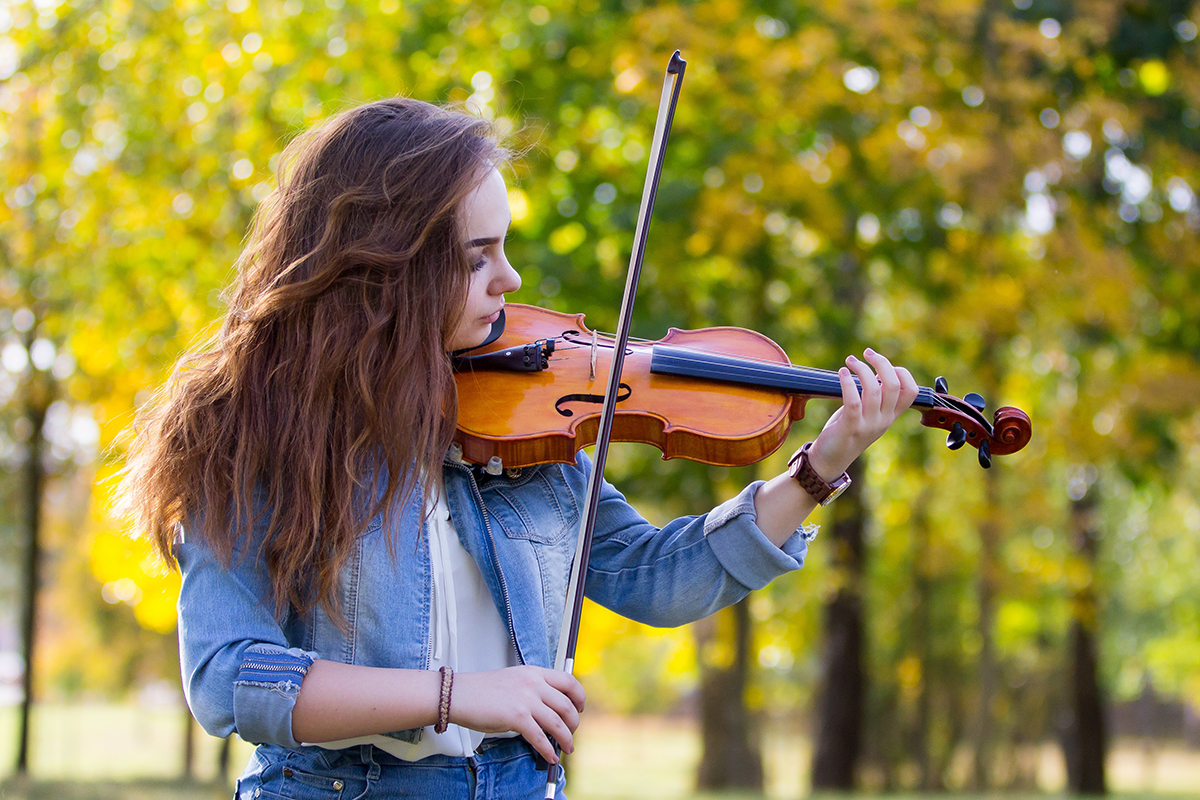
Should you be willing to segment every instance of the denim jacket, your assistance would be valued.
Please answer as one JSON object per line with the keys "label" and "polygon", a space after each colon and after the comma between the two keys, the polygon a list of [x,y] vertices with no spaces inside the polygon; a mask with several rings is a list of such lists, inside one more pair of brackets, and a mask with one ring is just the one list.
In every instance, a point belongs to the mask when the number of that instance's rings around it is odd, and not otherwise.
{"label": "denim jacket", "polygon": [[[340,631],[319,607],[304,615],[274,616],[267,570],[257,559],[235,557],[228,570],[200,543],[188,540],[185,530],[175,552],[183,578],[178,604],[181,665],[185,692],[192,713],[210,735],[224,737],[235,731],[248,742],[299,747],[292,734],[292,709],[309,666],[315,658],[386,668],[427,669],[430,657],[432,582],[427,535],[415,536],[422,523],[418,499],[413,498],[396,518],[392,552],[388,554],[380,517],[371,522],[342,571],[338,592],[348,629]],[[733,603],[782,574],[802,566],[808,543],[799,530],[778,548],[756,527],[753,500],[759,481],[703,516],[678,518],[659,530],[639,515],[613,486],[604,482],[585,592],[590,599],[627,617],[655,626],[676,626],[701,618]],[[523,664],[553,667],[591,461],[581,452],[574,464],[548,464],[494,477],[448,459],[443,467],[446,497],[461,543],[476,561]],[[419,737],[418,729],[388,734],[411,743]]]}

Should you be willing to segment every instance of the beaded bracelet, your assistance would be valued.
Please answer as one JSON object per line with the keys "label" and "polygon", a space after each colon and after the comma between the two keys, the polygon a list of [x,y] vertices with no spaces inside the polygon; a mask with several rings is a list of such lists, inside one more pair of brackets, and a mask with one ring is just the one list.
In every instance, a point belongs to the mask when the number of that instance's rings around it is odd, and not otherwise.
{"label": "beaded bracelet", "polygon": [[444,733],[448,728],[454,670],[448,666],[442,666],[439,670],[441,677],[440,699],[438,710],[438,719],[434,729],[437,734]]}

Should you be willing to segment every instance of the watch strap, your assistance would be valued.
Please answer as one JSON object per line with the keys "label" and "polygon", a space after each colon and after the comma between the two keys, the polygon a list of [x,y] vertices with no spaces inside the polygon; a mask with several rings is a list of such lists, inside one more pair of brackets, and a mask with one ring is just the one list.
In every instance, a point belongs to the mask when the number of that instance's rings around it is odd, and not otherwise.
{"label": "watch strap", "polygon": [[852,482],[848,474],[844,472],[832,481],[828,482],[823,479],[811,465],[809,452],[813,442],[807,442],[793,454],[789,461],[789,475],[795,479],[805,491],[821,505],[826,505],[838,496]]}

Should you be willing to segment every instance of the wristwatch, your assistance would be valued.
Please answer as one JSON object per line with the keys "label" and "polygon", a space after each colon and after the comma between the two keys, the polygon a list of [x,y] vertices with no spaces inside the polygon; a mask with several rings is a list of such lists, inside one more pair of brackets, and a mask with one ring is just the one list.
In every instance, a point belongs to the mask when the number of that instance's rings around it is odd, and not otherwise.
{"label": "wristwatch", "polygon": [[810,462],[809,451],[814,442],[807,442],[791,456],[788,466],[788,474],[822,506],[826,506],[842,494],[852,482],[848,474],[844,472],[831,482],[826,482],[813,468]]}

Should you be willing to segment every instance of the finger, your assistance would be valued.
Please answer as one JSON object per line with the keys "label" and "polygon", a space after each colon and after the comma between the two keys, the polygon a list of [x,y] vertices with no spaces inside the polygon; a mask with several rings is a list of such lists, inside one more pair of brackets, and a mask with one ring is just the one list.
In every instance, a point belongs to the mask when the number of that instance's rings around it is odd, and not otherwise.
{"label": "finger", "polygon": [[580,720],[579,712],[570,698],[565,694],[551,687],[547,687],[543,696],[543,700],[567,725],[571,731],[577,730]]}
{"label": "finger", "polygon": [[543,730],[532,715],[525,718],[524,722],[515,730],[550,764],[558,763],[558,759],[555,753],[554,748]]}
{"label": "finger", "polygon": [[855,372],[862,388],[861,395],[863,415],[870,413],[877,413],[880,407],[880,384],[869,364],[853,356],[848,356],[847,365]]}
{"label": "finger", "polygon": [[835,411],[835,415],[843,410],[852,417],[858,416],[861,410],[862,400],[859,389],[855,383],[851,371],[846,367],[841,367],[838,372],[839,381],[841,386],[843,403],[842,408]]}
{"label": "finger", "polygon": [[585,706],[586,694],[581,684],[572,674],[558,670],[546,670],[546,682],[551,686],[566,695],[571,701],[577,711],[582,712]]}
{"label": "finger", "polygon": [[553,737],[563,751],[569,753],[573,752],[573,737],[571,731],[561,717],[550,707],[543,705],[532,710],[534,718],[545,734]]}
{"label": "finger", "polygon": [[901,389],[896,408],[897,415],[908,409],[913,403],[919,394],[920,389],[914,378],[909,370],[903,367],[897,367],[897,373],[901,383]]}
{"label": "finger", "polygon": [[886,357],[868,347],[864,354],[867,360],[876,371],[881,387],[880,410],[890,412],[895,409],[900,392],[901,384],[895,368]]}

